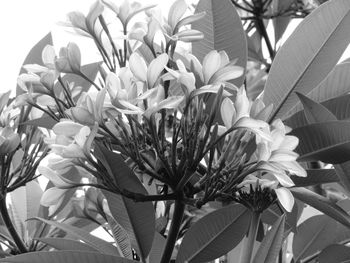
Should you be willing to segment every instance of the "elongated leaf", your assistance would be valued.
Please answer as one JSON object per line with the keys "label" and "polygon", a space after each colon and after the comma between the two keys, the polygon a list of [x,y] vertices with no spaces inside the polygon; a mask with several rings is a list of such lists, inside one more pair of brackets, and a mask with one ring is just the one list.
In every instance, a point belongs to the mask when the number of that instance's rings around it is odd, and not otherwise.
{"label": "elongated leaf", "polygon": [[[293,252],[294,258],[297,262],[300,259],[305,259],[313,255],[317,252],[320,251],[331,244],[337,242],[341,242],[349,238],[350,233],[349,229],[330,218],[324,215],[318,215],[307,219],[306,221],[299,225],[296,233],[293,240]],[[339,236],[343,237],[340,240]]]}
{"label": "elongated leaf", "polygon": [[[302,205],[297,200],[294,205],[292,210],[289,214],[288,212],[284,215],[286,215],[285,226],[285,230],[290,230],[294,232],[296,231],[297,222],[301,213],[302,209]],[[262,213],[262,217],[261,218],[262,222],[272,225],[284,214],[284,212],[277,204],[273,204],[267,209]]]}
{"label": "elongated leaf", "polygon": [[123,256],[127,258],[132,259],[132,250],[130,240],[126,232],[115,219],[107,215],[108,223],[109,224],[114,238],[117,243],[117,244],[122,252]]}
{"label": "elongated leaf", "polygon": [[[52,45],[53,41],[51,32],[47,34],[36,44],[32,48],[25,59],[22,65],[31,64],[36,64],[43,65],[42,56],[42,51],[45,47],[47,45]],[[17,96],[24,93],[24,92],[17,84],[16,92],[16,96]],[[20,74],[24,73],[26,72],[22,66],[19,73]]]}
{"label": "elongated leaf", "polygon": [[[66,85],[66,82],[70,83],[74,82],[76,88],[77,86],[82,87],[81,91],[80,93],[85,91],[86,92],[90,89],[91,85],[91,83],[84,79],[80,76],[73,74],[68,73],[64,75],[62,79],[64,84]],[[99,70],[99,66],[102,62],[97,62],[89,64],[88,64],[81,67],[81,71],[91,80],[94,81],[96,77]],[[55,90],[61,90],[62,88],[59,82],[57,82],[55,86]],[[76,97],[79,98],[79,94],[77,94]]]}
{"label": "elongated leaf", "polygon": [[[291,17],[287,16],[277,16],[273,21],[275,37],[275,42],[277,42],[280,40],[288,26],[291,19]],[[274,13],[281,13],[290,7],[294,0],[275,0],[274,5]]]}
{"label": "elongated leaf", "polygon": [[253,263],[265,263],[276,262],[277,256],[278,258],[279,251],[282,245],[284,231],[285,217],[283,214],[275,223],[272,227],[267,233],[260,246],[254,258],[254,259]]}
{"label": "elongated leaf", "polygon": [[339,164],[335,164],[334,167],[337,175],[340,181],[346,190],[350,193],[350,161],[347,161],[347,162]]}
{"label": "elongated leaf", "polygon": [[166,242],[166,238],[157,232],[155,232],[152,248],[149,255],[149,262],[160,262],[165,246]]}
{"label": "elongated leaf", "polygon": [[328,74],[336,64],[349,43],[350,39],[350,2],[346,0],[334,0],[323,4],[304,19],[293,33],[280,49],[275,58],[270,71],[265,88],[264,101],[266,105],[273,104],[274,108],[271,118],[282,117],[297,103],[297,98],[294,92],[299,91],[306,94],[316,87]]}
{"label": "elongated leaf", "polygon": [[[344,62],[335,66],[333,70],[329,74],[318,86],[308,93],[307,92],[307,97],[317,102],[323,102],[343,95],[349,92],[350,76],[349,72],[350,72],[350,62]],[[301,103],[297,103],[289,112],[288,115],[291,115],[302,109]]]}
{"label": "elongated leaf", "polygon": [[318,123],[312,124],[294,129],[291,134],[298,137],[300,141],[296,151],[300,154],[299,161],[311,161],[320,160],[326,163],[330,163],[335,164],[342,163],[350,159],[350,122],[346,121],[330,121],[328,122]]}
{"label": "elongated leaf", "polygon": [[296,187],[302,187],[311,186],[328,183],[339,182],[339,178],[338,178],[335,170],[333,169],[307,169],[307,177],[301,177],[292,175],[291,178],[295,184]]}
{"label": "elongated leaf", "polygon": [[86,243],[102,253],[106,254],[115,255],[120,255],[117,248],[109,243],[101,239],[91,235],[91,234],[79,228],[66,224],[54,221],[42,219],[43,218],[35,218],[35,219],[43,222],[49,225],[53,226],[66,232],[80,239]]}
{"label": "elongated leaf", "polygon": [[[132,245],[143,259],[145,259],[149,253],[152,245],[155,229],[155,213],[153,207],[152,202],[137,202],[122,196],[111,193],[107,191],[103,191],[108,203],[111,212],[114,218],[127,232]],[[100,152],[101,160],[114,178],[118,186],[122,189],[126,189],[129,191],[146,195],[148,194],[142,184],[133,172],[126,164],[120,155],[110,151],[103,147],[98,147],[95,151]]]}
{"label": "elongated leaf", "polygon": [[[350,94],[346,95],[345,95],[328,100],[325,101],[320,104],[325,107],[339,120],[349,120],[350,118]],[[308,124],[306,119],[305,116],[304,111],[299,111],[287,119],[284,123],[293,128],[304,126]]]}
{"label": "elongated leaf", "polygon": [[46,262],[55,263],[76,263],[80,262],[89,263],[95,263],[99,262],[108,263],[129,263],[138,262],[131,260],[115,256],[83,251],[52,251],[48,252],[34,252],[28,253],[6,258],[0,259],[0,262],[28,263],[48,263]]}
{"label": "elongated leaf", "polygon": [[302,102],[306,119],[309,124],[322,122],[329,121],[333,121],[338,119],[327,109],[327,108],[320,104],[310,99],[306,96],[298,92],[296,92],[297,95],[300,101]]}
{"label": "elongated leaf", "polygon": [[[192,24],[192,29],[200,30],[204,35],[204,39],[193,43],[192,48],[193,54],[201,61],[211,50],[226,51],[231,61],[238,58],[237,64],[245,69],[247,61],[247,46],[245,34],[240,18],[233,4],[228,0],[222,0],[218,1],[214,0],[201,0],[197,5],[195,13],[206,12],[206,16],[202,19],[193,23]],[[234,80],[233,83],[239,87],[243,84],[244,74],[239,78]]]}
{"label": "elongated leaf", "polygon": [[205,216],[195,223],[187,232],[181,244],[176,261],[176,263],[189,262],[206,262],[217,258],[231,250],[242,240],[248,229],[251,215],[250,211],[242,205],[234,204],[217,210]]}
{"label": "elongated leaf", "polygon": [[81,251],[98,252],[98,250],[87,244],[82,242],[70,239],[62,238],[39,238],[37,240],[54,248],[58,250],[64,250]]}
{"label": "elongated leaf", "polygon": [[313,192],[312,191],[305,188],[297,187],[299,188],[292,188],[290,189],[294,196],[294,197],[307,204],[322,212],[327,215],[344,225],[348,227],[350,227],[350,217],[345,211],[325,197],[324,197]]}
{"label": "elongated leaf", "polygon": [[324,248],[333,242],[334,236],[334,229],[336,226],[336,222],[328,217],[323,215],[318,215],[312,217],[308,219],[298,226],[298,230],[294,237],[293,242],[293,256],[295,261],[297,261],[311,255],[320,250]]}
{"label": "elongated leaf", "polygon": [[41,127],[49,129],[53,129],[52,128],[57,122],[57,121],[53,119],[49,116],[47,114],[43,114],[43,116],[39,118],[27,121],[22,124],[37,126],[37,127]]}
{"label": "elongated leaf", "polygon": [[350,261],[350,248],[344,245],[333,244],[329,246],[322,250],[318,257],[319,263],[331,263],[329,262],[336,263],[349,263]]}

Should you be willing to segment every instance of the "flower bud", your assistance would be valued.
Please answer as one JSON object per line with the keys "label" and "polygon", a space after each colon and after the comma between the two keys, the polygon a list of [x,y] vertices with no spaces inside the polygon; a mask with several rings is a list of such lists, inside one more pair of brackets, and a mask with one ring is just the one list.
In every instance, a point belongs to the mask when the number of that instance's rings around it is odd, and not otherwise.
{"label": "flower bud", "polygon": [[5,128],[0,127],[0,155],[5,155],[11,153],[16,150],[16,149],[20,143],[20,139],[19,135],[12,130],[12,128],[8,127],[3,127]]}

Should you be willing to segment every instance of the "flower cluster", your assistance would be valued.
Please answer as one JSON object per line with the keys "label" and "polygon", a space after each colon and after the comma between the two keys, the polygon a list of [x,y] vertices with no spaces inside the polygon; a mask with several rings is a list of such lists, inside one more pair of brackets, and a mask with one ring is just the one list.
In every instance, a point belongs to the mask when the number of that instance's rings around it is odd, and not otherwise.
{"label": "flower cluster", "polygon": [[[141,180],[148,179],[148,184],[161,185],[156,195],[180,194],[186,203],[200,207],[208,201],[217,200],[239,201],[248,206],[251,194],[262,193],[270,195],[268,205],[278,199],[287,212],[293,208],[293,199],[287,188],[294,185],[289,175],[305,176],[305,171],[296,161],[297,155],[294,151],[298,143],[297,138],[286,134],[288,130],[279,119],[270,124],[266,123],[272,108],[264,105],[260,99],[252,101],[248,98],[244,86],[238,88],[231,82],[245,73],[225,51],[210,51],[201,62],[191,53],[181,54],[178,42],[193,42],[202,38],[203,34],[187,26],[203,17],[204,13],[184,17],[187,7],[185,1],[178,0],[171,6],[168,18],[161,17],[151,6],[144,7],[124,1],[119,8],[108,0],[96,2],[86,17],[80,13],[70,13],[69,25],[82,34],[93,38],[103,60],[103,64],[97,65],[100,75],[95,79],[91,79],[83,73],[79,48],[73,43],[62,49],[57,57],[51,46],[44,49],[43,55],[45,66],[26,66],[28,72],[19,78],[22,87],[27,93],[16,100],[19,105],[26,103],[39,109],[57,122],[52,129],[52,136],[46,140],[56,157],[47,169],[41,168],[41,173],[50,179],[54,186],[45,193],[43,200],[45,206],[55,206],[55,212],[67,190],[80,185],[82,176],[88,178],[93,185],[131,198],[135,195],[120,187],[99,153],[101,146],[120,154],[130,168]],[[114,36],[103,16],[105,9],[112,10],[122,25],[124,34],[120,39]],[[93,91],[76,87],[74,83],[63,83],[64,74],[75,74],[95,87]],[[130,32],[131,17],[146,10],[148,25],[134,24]],[[73,179],[63,174],[73,167],[79,167],[80,178]],[[156,32],[161,35],[159,44],[155,39]]]}

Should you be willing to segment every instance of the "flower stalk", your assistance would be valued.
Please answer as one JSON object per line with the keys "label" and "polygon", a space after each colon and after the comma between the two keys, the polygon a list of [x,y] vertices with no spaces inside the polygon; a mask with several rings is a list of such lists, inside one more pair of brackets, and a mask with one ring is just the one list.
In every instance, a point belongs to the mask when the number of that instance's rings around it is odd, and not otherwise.
{"label": "flower stalk", "polygon": [[16,230],[9,215],[6,204],[6,194],[2,194],[0,201],[0,212],[3,220],[8,230],[20,253],[24,253],[28,252],[28,251],[23,241]]}
{"label": "flower stalk", "polygon": [[182,201],[181,197],[176,200],[175,201],[174,208],[174,212],[171,224],[167,238],[165,247],[160,263],[169,263],[171,258],[172,253],[175,246],[179,231],[180,231],[181,224],[185,209],[185,205]]}

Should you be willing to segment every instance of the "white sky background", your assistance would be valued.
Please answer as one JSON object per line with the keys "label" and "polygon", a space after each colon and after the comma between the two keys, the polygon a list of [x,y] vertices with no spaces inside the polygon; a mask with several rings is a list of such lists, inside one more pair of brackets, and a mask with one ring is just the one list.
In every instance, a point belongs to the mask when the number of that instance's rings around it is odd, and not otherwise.
{"label": "white sky background", "polygon": [[[32,47],[44,36],[51,30],[53,30],[54,39],[54,43],[57,48],[64,46],[70,41],[77,42],[81,48],[83,63],[89,55],[85,55],[88,50],[80,45],[81,37],[78,38],[69,33],[65,33],[65,29],[57,24],[57,22],[66,20],[66,14],[72,11],[80,11],[86,14],[94,0],[11,0],[2,2],[2,13],[0,17],[1,32],[0,51],[0,76],[1,80],[0,89],[0,93],[15,88],[19,70],[26,56]],[[164,14],[166,14],[173,0],[143,0],[139,2],[144,4],[155,3],[159,3]],[[290,34],[295,27],[295,23],[289,29],[286,35]],[[195,2],[192,0],[187,0],[187,2]]]}

